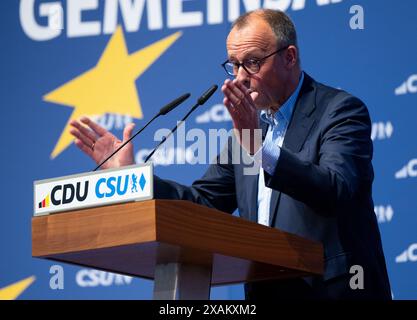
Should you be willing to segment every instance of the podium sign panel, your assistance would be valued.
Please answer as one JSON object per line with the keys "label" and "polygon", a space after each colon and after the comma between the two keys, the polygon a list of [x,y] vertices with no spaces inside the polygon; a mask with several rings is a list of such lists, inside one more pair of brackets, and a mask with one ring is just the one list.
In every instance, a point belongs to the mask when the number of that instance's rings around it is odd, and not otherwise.
{"label": "podium sign panel", "polygon": [[121,168],[104,170],[73,175],[52,179],[34,181],[34,216],[46,215],[62,211],[70,211],[76,209],[101,206],[118,203],[133,201],[149,200],[153,198],[153,169],[152,164],[141,164]]}

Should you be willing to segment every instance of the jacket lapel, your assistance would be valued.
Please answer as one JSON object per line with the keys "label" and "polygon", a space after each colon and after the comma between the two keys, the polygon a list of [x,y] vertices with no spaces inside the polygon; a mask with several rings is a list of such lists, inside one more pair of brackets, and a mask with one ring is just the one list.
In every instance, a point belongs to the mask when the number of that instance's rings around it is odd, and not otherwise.
{"label": "jacket lapel", "polygon": [[292,118],[291,119],[283,143],[283,147],[292,151],[293,152],[299,152],[309,132],[315,121],[315,117],[311,117],[315,109],[315,91],[314,80],[306,74],[305,75],[304,82],[300,91],[300,93],[296,102]]}
{"label": "jacket lapel", "polygon": [[[303,144],[306,139],[309,132],[315,121],[315,119],[312,115],[315,109],[315,89],[314,80],[304,72],[304,81],[302,86],[294,108],[293,114],[286,132],[282,147],[296,153],[300,151]],[[280,200],[281,192],[273,189],[271,196],[269,222],[269,226],[274,226],[276,218],[278,205]]]}

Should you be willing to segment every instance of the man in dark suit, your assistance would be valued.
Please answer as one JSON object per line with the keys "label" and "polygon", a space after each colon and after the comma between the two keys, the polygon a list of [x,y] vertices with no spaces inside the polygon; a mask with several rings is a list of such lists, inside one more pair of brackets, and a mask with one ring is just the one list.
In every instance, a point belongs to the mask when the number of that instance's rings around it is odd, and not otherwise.
{"label": "man in dark suit", "polygon": [[[244,15],[236,20],[227,39],[228,58],[222,66],[235,80],[226,80],[223,86],[224,102],[232,117],[235,133],[214,164],[210,165],[202,178],[187,186],[155,177],[155,197],[188,200],[231,213],[238,208],[241,217],[321,242],[324,247],[325,268],[323,276],[281,281],[263,281],[245,285],[247,299],[391,299],[390,287],[378,228],[373,208],[372,194],[373,170],[371,162],[373,150],[370,136],[371,124],[367,108],[360,100],[345,92],[318,83],[301,70],[295,29],[293,23],[282,11],[258,10]],[[86,118],[81,120],[93,130],[84,129],[77,121],[73,122],[76,145],[98,162],[122,142]],[[233,145],[237,145],[258,169],[257,174],[248,174],[248,161],[236,163],[232,159]],[[131,145],[106,165],[114,167],[133,163],[133,151]],[[350,270],[359,266],[363,271],[363,288],[352,287]],[[124,140],[130,136],[133,126],[126,126]],[[245,140],[245,129],[250,138]]]}

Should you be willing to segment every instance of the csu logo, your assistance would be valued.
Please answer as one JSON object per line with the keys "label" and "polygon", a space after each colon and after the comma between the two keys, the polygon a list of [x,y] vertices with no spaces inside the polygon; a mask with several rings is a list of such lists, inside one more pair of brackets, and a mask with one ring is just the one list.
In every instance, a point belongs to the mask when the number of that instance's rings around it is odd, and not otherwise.
{"label": "csu logo", "polygon": [[124,195],[128,192],[134,193],[139,192],[138,185],[143,192],[146,182],[146,180],[142,172],[139,180],[136,174],[127,175],[123,176],[113,176],[106,178],[100,178],[97,182],[95,188],[95,193],[97,198],[108,198],[112,197],[116,194],[120,196]]}
{"label": "csu logo", "polygon": [[382,140],[391,138],[392,134],[393,134],[394,128],[391,122],[387,121],[388,122],[376,122],[372,123],[371,139],[374,141],[377,140]]}
{"label": "csu logo", "polygon": [[395,173],[395,178],[397,179],[401,179],[411,177],[416,177],[417,175],[417,158],[409,161],[405,166]]}
{"label": "csu logo", "polygon": [[133,279],[132,277],[101,271],[89,269],[83,269],[78,271],[76,275],[76,283],[81,287],[94,287],[103,286],[105,287],[115,285],[119,286],[122,285],[130,285]]}
{"label": "csu logo", "polygon": [[394,214],[394,211],[391,205],[385,206],[379,205],[381,206],[375,206],[374,209],[378,222],[378,223],[382,223],[389,222],[391,221]]}
{"label": "csu logo", "polygon": [[396,263],[415,262],[417,261],[417,243],[414,243],[409,246],[409,247],[398,256],[395,258]]}
{"label": "csu logo", "polygon": [[395,95],[403,95],[409,93],[417,93],[417,74],[413,74],[404,82],[401,85],[395,89]]}

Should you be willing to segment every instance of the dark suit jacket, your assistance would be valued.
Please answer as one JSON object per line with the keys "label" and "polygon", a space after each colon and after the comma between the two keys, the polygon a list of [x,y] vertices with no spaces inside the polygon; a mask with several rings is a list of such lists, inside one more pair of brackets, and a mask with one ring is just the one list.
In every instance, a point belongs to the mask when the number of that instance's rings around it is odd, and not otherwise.
{"label": "dark suit jacket", "polygon": [[[391,295],[384,257],[372,199],[373,168],[371,163],[373,151],[372,142],[370,138],[371,124],[367,108],[360,100],[345,92],[320,84],[305,74],[305,79],[296,102],[292,118],[289,124],[275,171],[272,176],[265,172],[265,185],[273,189],[270,210],[270,226],[310,239],[322,242],[324,247],[325,269],[323,277],[306,278],[307,284],[316,291],[313,295],[338,298],[349,297],[344,293],[332,295],[330,286],[326,289],[326,284],[338,279],[344,279],[344,287],[348,286],[349,270],[352,265],[359,265],[363,267],[365,284],[361,294],[365,297],[379,297],[389,299]],[[251,165],[231,164],[233,137],[226,148],[222,152],[230,161],[223,165],[219,160],[210,166],[202,178],[196,181],[189,187],[155,177],[155,197],[188,200],[231,213],[238,207],[240,217],[257,222],[258,175],[246,175],[243,170]],[[246,288],[249,291],[256,287],[256,283]],[[262,124],[263,133],[268,129]]]}

